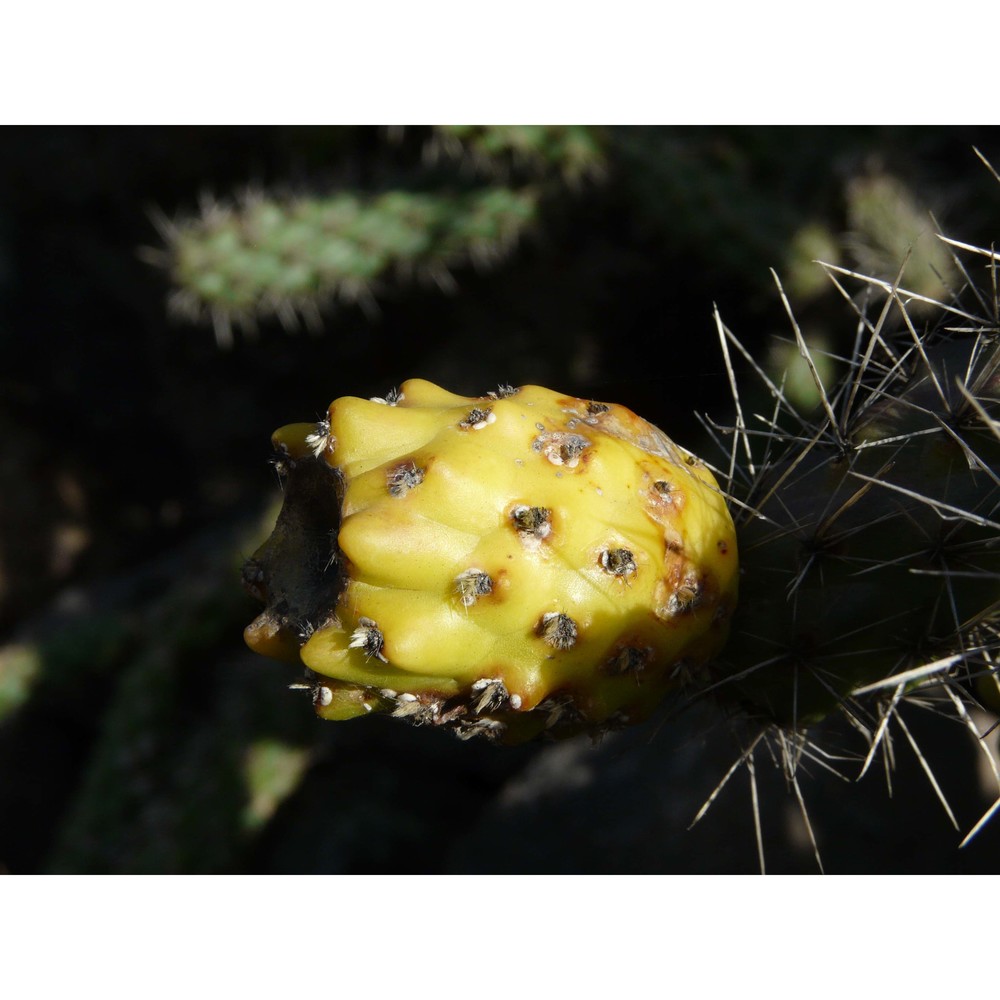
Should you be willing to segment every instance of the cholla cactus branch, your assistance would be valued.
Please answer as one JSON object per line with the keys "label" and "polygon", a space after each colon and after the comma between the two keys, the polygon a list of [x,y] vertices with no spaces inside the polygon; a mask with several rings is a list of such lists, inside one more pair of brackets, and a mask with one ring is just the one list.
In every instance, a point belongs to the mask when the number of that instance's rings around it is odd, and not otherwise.
{"label": "cholla cactus branch", "polygon": [[[892,730],[902,734],[953,825],[958,823],[940,782],[903,716],[904,707],[950,708],[967,730],[976,681],[994,677],[999,649],[996,624],[1000,611],[1000,424],[999,360],[996,294],[975,293],[977,313],[960,301],[939,302],[901,288],[901,272],[894,283],[823,264],[839,293],[854,304],[842,280],[855,278],[886,297],[874,322],[858,305],[859,330],[845,380],[830,394],[814,375],[824,416],[811,432],[759,365],[750,365],[775,401],[774,417],[762,418],[764,431],[749,431],[740,405],[732,428],[709,427],[734,436],[727,454],[745,577],[759,580],[736,614],[733,637],[704,693],[781,738],[806,732],[828,714],[843,714],[868,744],[858,775],[863,777],[880,754],[890,780],[893,755]],[[908,311],[913,301],[936,306],[942,319],[928,331],[920,331]],[[800,352],[811,353],[778,282]],[[735,338],[716,316],[720,339],[730,344]],[[751,456],[741,469],[735,458],[750,448]],[[981,251],[989,260],[992,281],[996,255]],[[743,754],[734,766],[752,766]],[[895,316],[901,332],[889,330]]]}
{"label": "cholla cactus branch", "polygon": [[288,327],[296,327],[300,318],[312,327],[319,326],[321,308],[337,300],[371,304],[377,289],[389,279],[424,278],[446,289],[453,284],[449,269],[470,262],[478,266],[492,266],[510,250],[535,219],[539,190],[529,187],[516,190],[493,188],[464,192],[393,191],[369,197],[346,191],[323,197],[280,199],[251,194],[230,206],[206,201],[198,218],[159,226],[167,247],[156,259],[167,267],[177,288],[171,301],[175,311],[192,319],[212,317],[221,347],[230,344],[234,324],[250,328],[260,319],[274,316]]}
{"label": "cholla cactus branch", "polygon": [[600,178],[606,171],[604,147],[600,130],[582,126],[442,126],[435,129],[434,136],[424,152],[429,162],[435,162],[445,157],[453,158],[473,170],[489,176],[506,176],[515,171],[523,171],[538,176],[555,173],[570,185],[580,185],[584,180]]}

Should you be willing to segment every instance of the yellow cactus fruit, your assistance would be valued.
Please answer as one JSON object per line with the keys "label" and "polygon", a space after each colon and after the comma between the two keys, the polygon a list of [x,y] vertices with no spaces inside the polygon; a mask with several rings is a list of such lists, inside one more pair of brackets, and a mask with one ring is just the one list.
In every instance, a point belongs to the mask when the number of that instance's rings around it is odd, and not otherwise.
{"label": "yellow cactus fruit", "polygon": [[723,496],[708,468],[625,407],[573,398],[538,386],[504,387],[479,399],[454,395],[424,380],[411,380],[385,399],[339,398],[319,424],[292,424],[273,435],[286,496],[273,535],[246,565],[245,581],[268,608],[245,632],[250,647],[266,655],[302,661],[318,715],[335,720],[384,711],[413,722],[448,727],[463,737],[480,734],[515,742],[543,733],[562,735],[639,721],[724,644],[737,594],[737,553],[734,527]]}

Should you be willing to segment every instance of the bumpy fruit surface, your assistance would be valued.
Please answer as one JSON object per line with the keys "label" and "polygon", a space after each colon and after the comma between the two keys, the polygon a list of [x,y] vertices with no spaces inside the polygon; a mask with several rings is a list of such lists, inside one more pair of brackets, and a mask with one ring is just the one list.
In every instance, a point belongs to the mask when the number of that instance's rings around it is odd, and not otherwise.
{"label": "bumpy fruit surface", "polygon": [[698,460],[625,407],[572,398],[537,386],[505,388],[480,398],[459,397],[423,380],[410,380],[386,400],[337,399],[322,423],[284,426],[273,437],[286,497],[273,535],[246,565],[245,582],[268,607],[246,631],[247,644],[262,653],[303,663],[318,715],[335,720],[386,711],[415,723],[445,726],[464,736],[483,734],[515,742],[546,732],[559,735],[638,721],[723,645],[736,599],[737,555],[733,522],[713,476]]}

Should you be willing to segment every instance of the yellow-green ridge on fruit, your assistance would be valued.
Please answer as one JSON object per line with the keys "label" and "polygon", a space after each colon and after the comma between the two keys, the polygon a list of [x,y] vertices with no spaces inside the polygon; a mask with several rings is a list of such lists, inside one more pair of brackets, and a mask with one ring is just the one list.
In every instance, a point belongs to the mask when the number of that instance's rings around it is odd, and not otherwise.
{"label": "yellow-green ridge on fruit", "polygon": [[273,534],[244,568],[245,583],[267,608],[246,630],[247,643],[257,652],[303,664],[317,715],[334,720],[384,711],[418,724],[445,726],[463,737],[482,734],[514,743],[540,734],[561,735],[637,722],[724,645],[737,594],[737,539],[724,497],[706,466],[625,407],[571,397],[537,386],[503,387],[481,398],[460,396],[415,378],[384,399],[339,398],[320,423],[287,425],[272,436],[286,497]]}

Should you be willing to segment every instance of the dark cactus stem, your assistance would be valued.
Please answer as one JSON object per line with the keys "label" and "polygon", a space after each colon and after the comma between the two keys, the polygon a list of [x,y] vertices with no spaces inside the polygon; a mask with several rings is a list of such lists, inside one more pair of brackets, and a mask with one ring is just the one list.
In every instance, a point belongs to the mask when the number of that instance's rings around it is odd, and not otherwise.
{"label": "dark cactus stem", "polygon": [[[802,801],[794,773],[798,756],[815,741],[818,722],[842,713],[868,740],[863,774],[894,721],[921,756],[898,710],[919,691],[970,726],[968,708],[996,701],[1000,632],[1000,335],[996,297],[970,291],[973,307],[958,301],[943,305],[935,327],[918,331],[907,309],[908,292],[865,278],[889,294],[879,317],[871,320],[859,306],[859,334],[844,377],[833,391],[826,389],[785,299],[799,348],[812,373],[819,397],[818,420],[801,416],[716,316],[736,402],[736,426],[713,429],[730,435],[727,490],[732,498],[741,558],[741,599],[730,640],[703,689],[734,718],[750,721],[741,759],[752,768],[753,750],[763,737],[775,748]],[[746,421],[729,352],[733,345],[750,362],[772,398],[771,413]],[[929,768],[924,766],[950,815],[950,810]],[[991,277],[997,255],[979,250],[990,259]]]}

